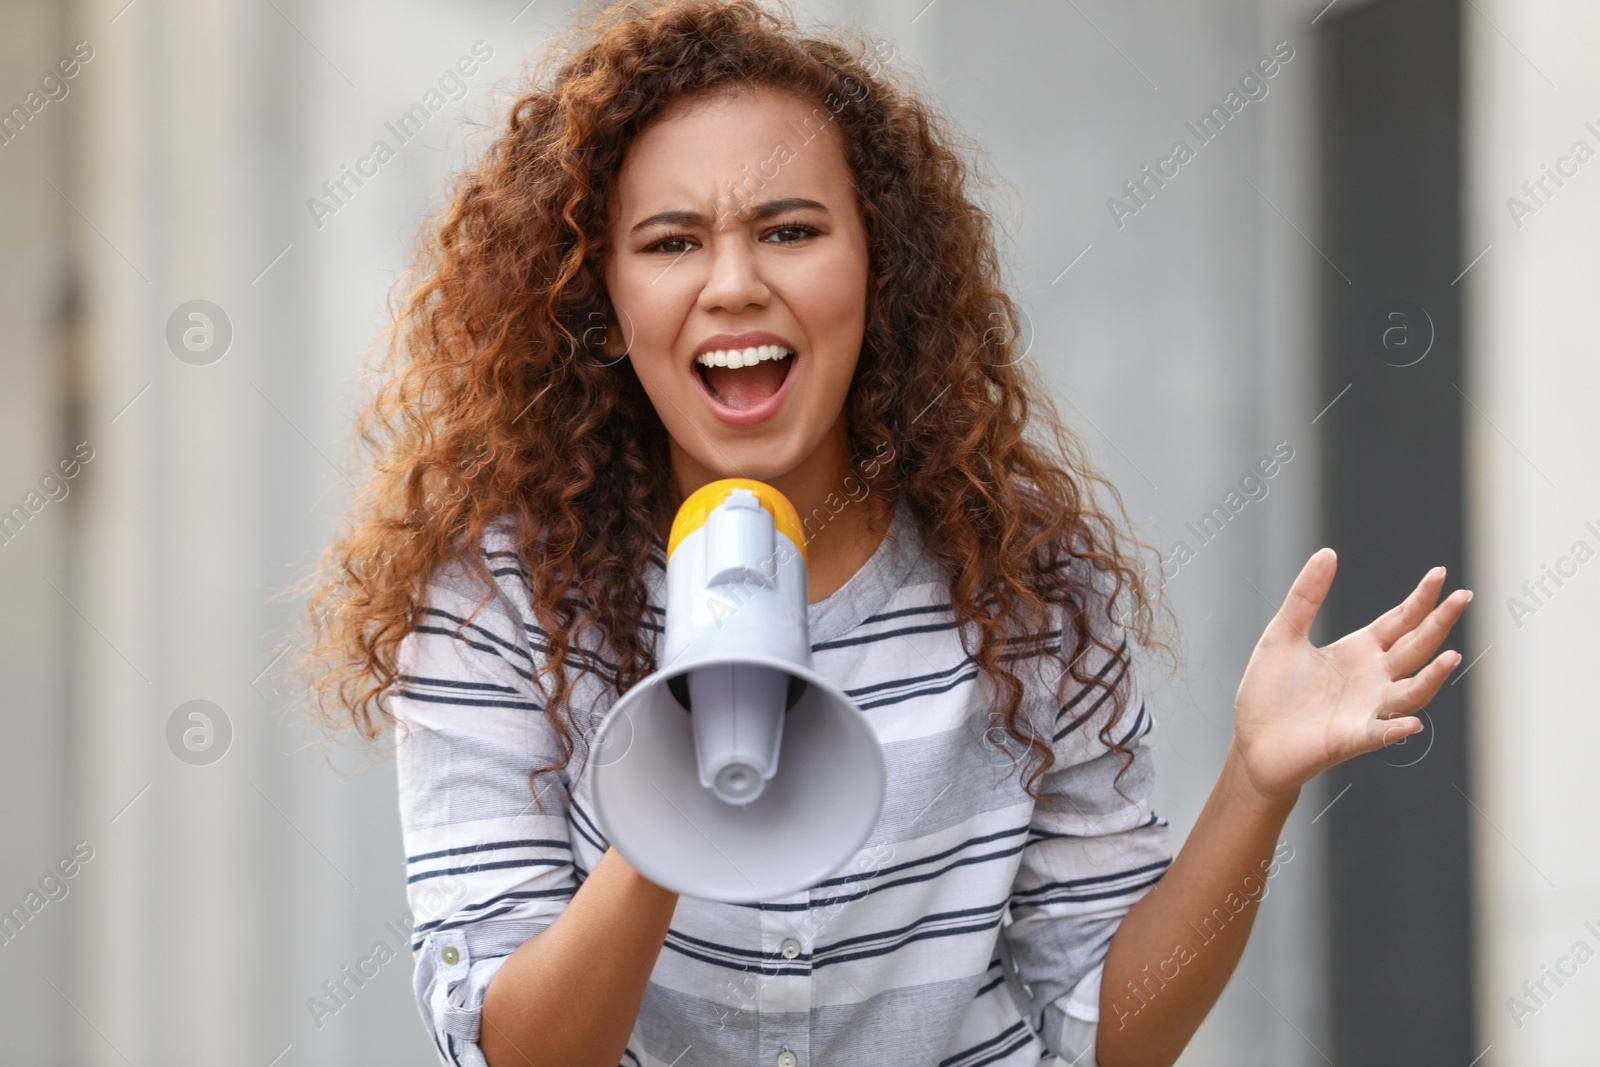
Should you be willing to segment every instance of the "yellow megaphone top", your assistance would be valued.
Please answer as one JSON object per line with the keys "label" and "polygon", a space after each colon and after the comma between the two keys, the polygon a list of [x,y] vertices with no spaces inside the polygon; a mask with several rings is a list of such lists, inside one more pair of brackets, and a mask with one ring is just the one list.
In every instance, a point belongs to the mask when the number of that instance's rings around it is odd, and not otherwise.
{"label": "yellow megaphone top", "polygon": [[668,561],[679,543],[692,532],[705,524],[711,511],[725,502],[730,492],[735,489],[748,489],[772,516],[776,531],[785,535],[799,550],[803,559],[809,564],[806,541],[797,511],[785,496],[768,484],[750,479],[730,478],[710,482],[689,495],[678,510],[670,532],[667,548]]}

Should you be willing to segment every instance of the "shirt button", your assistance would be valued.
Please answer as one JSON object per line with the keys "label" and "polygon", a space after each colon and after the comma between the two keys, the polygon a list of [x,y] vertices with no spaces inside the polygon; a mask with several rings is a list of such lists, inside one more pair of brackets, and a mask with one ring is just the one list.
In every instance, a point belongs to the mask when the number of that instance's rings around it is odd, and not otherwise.
{"label": "shirt button", "polygon": [[[801,947],[798,942],[791,938],[786,938],[781,944],[780,949],[782,956],[787,959],[794,959],[801,953]],[[785,1064],[784,1067],[792,1067],[792,1064]]]}
{"label": "shirt button", "polygon": [[778,1067],[796,1067],[798,1060],[794,1053],[787,1051],[783,1051],[778,1055],[777,1060]]}
{"label": "shirt button", "polygon": [[456,965],[459,959],[458,950],[453,946],[446,946],[441,953],[441,960],[448,966],[452,966]]}

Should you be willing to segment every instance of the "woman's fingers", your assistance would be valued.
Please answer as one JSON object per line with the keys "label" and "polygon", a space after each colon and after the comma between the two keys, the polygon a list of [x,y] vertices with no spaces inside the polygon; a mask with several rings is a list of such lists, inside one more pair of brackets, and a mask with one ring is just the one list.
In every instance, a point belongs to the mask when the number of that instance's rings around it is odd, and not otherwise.
{"label": "woman's fingers", "polygon": [[1388,697],[1378,711],[1377,717],[1369,723],[1369,731],[1376,737],[1382,737],[1389,726],[1422,709],[1432,700],[1462,658],[1459,652],[1449,650],[1438,655],[1420,671],[1411,677],[1392,683]]}
{"label": "woman's fingers", "polygon": [[1292,584],[1274,622],[1288,625],[1294,633],[1309,641],[1309,636],[1316,614],[1327,594],[1337,568],[1336,555],[1331,548],[1324,547],[1313,553]]}
{"label": "woman's fingers", "polygon": [[1410,674],[1423,664],[1441,644],[1470,601],[1473,593],[1469,590],[1456,590],[1428,614],[1421,624],[1395,641],[1385,655],[1385,663],[1390,679],[1398,679]]}
{"label": "woman's fingers", "polygon": [[1368,745],[1368,750],[1393,744],[1421,730],[1423,725],[1421,719],[1414,716],[1406,716],[1390,719],[1376,720],[1371,724]]}
{"label": "woman's fingers", "polygon": [[1413,629],[1425,617],[1442,587],[1446,570],[1441,566],[1427,572],[1417,586],[1406,599],[1370,624],[1371,631],[1377,639],[1381,648],[1387,651],[1404,635]]}

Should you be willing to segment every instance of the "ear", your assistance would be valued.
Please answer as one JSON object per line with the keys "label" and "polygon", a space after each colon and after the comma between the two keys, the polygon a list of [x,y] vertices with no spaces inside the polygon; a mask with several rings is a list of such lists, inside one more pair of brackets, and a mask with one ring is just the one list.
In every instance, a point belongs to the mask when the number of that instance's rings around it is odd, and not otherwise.
{"label": "ear", "polygon": [[590,353],[593,361],[603,366],[610,366],[620,362],[628,355],[627,340],[618,324],[615,314],[609,311],[605,312],[591,312],[591,325],[585,330],[581,340],[583,345]]}

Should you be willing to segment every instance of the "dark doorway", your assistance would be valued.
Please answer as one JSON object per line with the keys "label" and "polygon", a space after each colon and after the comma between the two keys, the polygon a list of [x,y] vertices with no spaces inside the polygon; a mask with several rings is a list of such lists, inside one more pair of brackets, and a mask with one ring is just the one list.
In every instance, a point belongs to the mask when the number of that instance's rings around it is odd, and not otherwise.
{"label": "dark doorway", "polygon": [[[1471,584],[1463,573],[1463,492],[1460,373],[1460,273],[1477,251],[1460,247],[1460,5],[1454,0],[1379,0],[1342,12],[1336,6],[1318,20],[1324,66],[1321,123],[1322,249],[1330,263],[1323,280],[1322,400],[1333,403],[1317,419],[1326,441],[1324,483],[1327,542],[1339,553],[1339,568],[1319,642],[1358,628],[1401,599],[1433,564],[1447,565],[1446,591]],[[1333,792],[1344,791],[1324,816],[1330,845],[1334,1049],[1327,1050],[1336,1064],[1464,1067],[1473,1060],[1471,914],[1466,703],[1467,677],[1446,686],[1425,712],[1423,733],[1334,769]],[[1468,653],[1459,626],[1445,645]]]}

